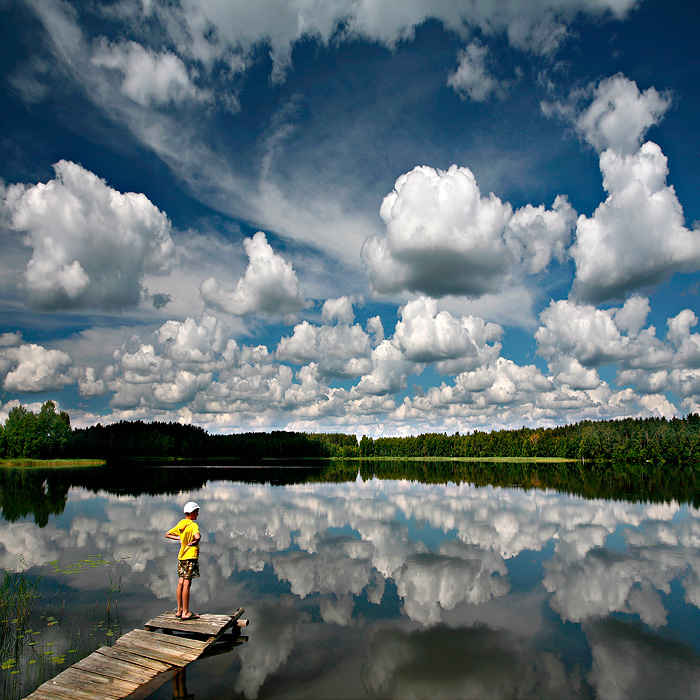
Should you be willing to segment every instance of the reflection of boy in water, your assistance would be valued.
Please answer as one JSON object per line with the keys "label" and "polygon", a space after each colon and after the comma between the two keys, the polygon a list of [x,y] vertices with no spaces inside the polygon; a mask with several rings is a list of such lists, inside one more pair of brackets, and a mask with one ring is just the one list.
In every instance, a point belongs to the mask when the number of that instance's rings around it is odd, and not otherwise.
{"label": "reflection of boy in water", "polygon": [[166,538],[180,541],[181,545],[178,560],[177,611],[176,616],[184,620],[195,619],[200,617],[189,610],[190,590],[192,579],[200,576],[198,559],[199,553],[199,542],[201,538],[196,520],[199,513],[199,505],[191,501],[184,506],[185,517],[174,527],[164,534]]}
{"label": "reflection of boy in water", "polygon": [[175,670],[172,681],[173,687],[173,700],[194,700],[195,696],[196,695],[188,693],[186,685],[186,668],[182,667]]}

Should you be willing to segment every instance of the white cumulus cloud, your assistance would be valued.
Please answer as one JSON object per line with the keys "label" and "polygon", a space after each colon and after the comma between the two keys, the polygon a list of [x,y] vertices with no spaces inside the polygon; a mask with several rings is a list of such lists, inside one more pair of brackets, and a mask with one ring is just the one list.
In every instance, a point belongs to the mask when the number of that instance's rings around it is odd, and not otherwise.
{"label": "white cumulus cloud", "polygon": [[398,178],[394,190],[384,198],[379,212],[386,225],[386,233],[367,238],[362,250],[363,260],[369,271],[373,289],[379,293],[393,293],[404,290],[439,298],[448,295],[478,297],[499,291],[513,281],[516,273],[538,273],[543,271],[553,258],[563,260],[575,214],[566,197],[557,196],[552,210],[528,205],[514,212],[510,204],[502,201],[493,193],[483,196],[472,172],[467,168],[452,165],[447,172],[421,165]]}
{"label": "white cumulus cloud", "polygon": [[44,309],[85,308],[119,309],[136,306],[144,293],[143,282],[145,273],[166,275],[175,253],[170,220],[142,194],[117,192],[96,175],[77,164],[63,160],[54,165],[55,179],[31,186],[11,185],[1,192],[3,207],[13,230],[25,232],[25,243],[34,250],[25,272],[26,289],[32,305]]}
{"label": "white cumulus cloud", "polygon": [[436,297],[452,294],[477,296],[495,290],[508,275],[512,262],[510,253],[501,235],[512,214],[511,207],[493,194],[487,197],[482,196],[473,174],[469,169],[453,166],[447,171],[441,171],[425,166],[420,166],[398,178],[394,191],[385,197],[379,213],[386,224],[386,236],[368,238],[363,248],[363,257],[369,269],[373,287],[381,293],[405,290],[420,292]]}
{"label": "white cumulus cloud", "polygon": [[[0,375],[4,375],[2,386],[6,391],[19,392],[34,392],[58,390],[75,381],[71,372],[72,360],[67,353],[57,349],[47,349],[42,346],[32,343],[20,343],[0,347]],[[16,334],[3,334],[3,336],[12,336]]]}
{"label": "white cumulus cloud", "polygon": [[630,155],[636,151],[649,128],[658,122],[671,104],[670,96],[659,93],[653,86],[641,93],[636,83],[623,75],[619,74],[603,80],[592,90],[594,98],[589,107],[578,116],[575,123],[587,142],[600,152],[610,148],[620,153]]}
{"label": "white cumulus cloud", "polygon": [[700,231],[686,229],[682,209],[673,187],[666,183],[668,172],[667,160],[658,145],[648,141],[636,153],[625,155],[611,149],[601,153],[600,162],[607,199],[597,208],[592,217],[580,216],[576,226],[576,240],[570,251],[576,265],[574,292],[580,298],[598,303],[607,300],[623,297],[637,289],[665,281],[675,272],[696,270],[700,265]]}
{"label": "white cumulus cloud", "polygon": [[325,376],[354,377],[370,371],[372,366],[370,359],[372,344],[370,336],[360,325],[343,323],[331,326],[326,325],[316,326],[305,321],[295,326],[293,336],[285,336],[280,340],[276,353],[278,359],[292,362],[296,364],[317,363],[319,372]]}
{"label": "white cumulus cloud", "polygon": [[393,342],[403,351],[406,359],[413,362],[422,363],[436,362],[440,372],[453,374],[487,364],[499,355],[501,347],[500,338],[504,329],[497,325],[472,316],[457,318],[445,310],[439,311],[435,300],[422,297],[408,303],[400,309],[401,319],[396,326]]}
{"label": "white cumulus cloud", "polygon": [[274,251],[263,232],[257,232],[252,239],[245,239],[244,245],[249,258],[249,264],[243,277],[238,280],[236,287],[232,290],[225,290],[214,277],[206,279],[200,287],[201,296],[208,306],[239,316],[259,313],[282,316],[295,313],[309,306],[300,288],[297,276],[291,264]]}

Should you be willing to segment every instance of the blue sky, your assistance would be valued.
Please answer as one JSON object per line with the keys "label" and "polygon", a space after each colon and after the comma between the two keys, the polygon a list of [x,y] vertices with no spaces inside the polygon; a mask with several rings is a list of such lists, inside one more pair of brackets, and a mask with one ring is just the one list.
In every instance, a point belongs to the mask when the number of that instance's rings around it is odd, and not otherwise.
{"label": "blue sky", "polygon": [[126,419],[189,421],[216,432],[285,429],[387,435],[559,424],[589,418],[687,414],[700,402],[700,335],[697,328],[700,239],[697,22],[700,11],[689,4],[636,0],[544,0],[534,3],[347,1],[245,2],[130,0],[96,3],[33,0],[0,3],[2,90],[0,157],[0,420],[19,402],[32,407],[51,397],[80,425]]}

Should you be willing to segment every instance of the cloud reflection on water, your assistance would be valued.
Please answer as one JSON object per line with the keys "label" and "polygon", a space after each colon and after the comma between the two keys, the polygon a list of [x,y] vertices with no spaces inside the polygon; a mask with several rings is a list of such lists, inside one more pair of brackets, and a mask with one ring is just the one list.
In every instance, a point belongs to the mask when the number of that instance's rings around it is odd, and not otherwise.
{"label": "cloud reflection on water", "polygon": [[[144,586],[155,598],[174,600],[176,550],[162,534],[179,519],[182,503],[192,497],[201,505],[202,575],[192,592],[198,608],[216,612],[239,603],[256,612],[255,632],[240,652],[241,666],[235,690],[249,698],[256,697],[268,677],[280,671],[297,649],[304,626],[321,621],[363,636],[368,648],[361,663],[364,692],[379,697],[470,696],[548,697],[575,696],[630,697],[647,686],[660,695],[679,686],[665,677],[664,664],[678,661],[683,689],[700,689],[700,668],[696,648],[657,636],[670,623],[665,601],[675,580],[682,587],[687,605],[700,602],[700,512],[677,503],[659,504],[589,500],[549,491],[359,479],[354,482],[279,486],[210,481],[203,489],[179,496],[124,496],[71,489],[65,513],[41,529],[26,520],[3,524],[0,567],[13,570],[22,553],[30,567],[95,551],[122,562],[122,584],[126,590]],[[541,641],[548,636],[565,635],[552,620],[552,612],[566,622],[579,624],[590,648],[591,662],[579,656],[566,659],[561,643]],[[513,572],[519,556],[528,554],[543,562],[540,581],[525,587]],[[391,595],[398,596],[400,614],[382,622],[379,608]],[[88,575],[70,584],[88,589],[95,582]],[[660,644],[664,655],[648,661]],[[634,678],[622,669],[636,668]]]}

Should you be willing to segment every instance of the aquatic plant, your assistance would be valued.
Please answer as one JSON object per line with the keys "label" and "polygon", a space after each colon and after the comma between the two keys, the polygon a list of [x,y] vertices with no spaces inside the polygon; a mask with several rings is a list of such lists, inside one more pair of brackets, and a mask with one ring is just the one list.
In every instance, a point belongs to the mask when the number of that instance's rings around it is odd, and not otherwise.
{"label": "aquatic plant", "polygon": [[[53,595],[41,588],[44,574],[30,577],[25,559],[21,557],[17,572],[5,572],[0,588],[0,696],[5,700],[19,700],[57,672],[56,667],[68,662],[73,663],[86,656],[103,644],[111,645],[122,634],[118,613],[118,597],[123,591],[120,571],[110,571],[106,602],[96,598],[94,607],[85,609],[83,614],[66,613],[66,594],[61,585]],[[96,554],[64,566],[57,560],[47,563],[48,572],[73,577],[81,575],[91,568],[107,566],[116,562],[105,561],[103,554]]]}

